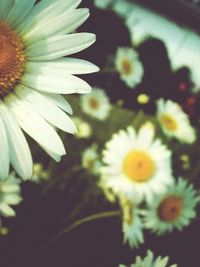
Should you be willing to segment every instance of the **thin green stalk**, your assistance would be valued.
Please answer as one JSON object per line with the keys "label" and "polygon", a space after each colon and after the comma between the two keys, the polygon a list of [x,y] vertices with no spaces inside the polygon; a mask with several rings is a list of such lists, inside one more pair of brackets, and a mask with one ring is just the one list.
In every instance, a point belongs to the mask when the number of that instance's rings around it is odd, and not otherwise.
{"label": "thin green stalk", "polygon": [[116,211],[107,211],[90,215],[86,217],[80,219],[76,221],[72,224],[67,227],[63,230],[54,238],[46,245],[48,246],[52,244],[57,241],[60,237],[69,233],[78,227],[84,224],[89,222],[94,221],[101,219],[115,217],[119,217],[121,213],[120,212],[119,210],[114,210]]}

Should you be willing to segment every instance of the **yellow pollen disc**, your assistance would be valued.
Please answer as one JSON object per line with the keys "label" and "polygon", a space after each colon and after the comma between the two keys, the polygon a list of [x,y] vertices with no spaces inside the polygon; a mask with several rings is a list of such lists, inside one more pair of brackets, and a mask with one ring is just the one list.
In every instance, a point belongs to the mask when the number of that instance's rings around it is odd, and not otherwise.
{"label": "yellow pollen disc", "polygon": [[98,109],[99,105],[99,103],[95,98],[91,97],[89,100],[89,104],[92,109]]}
{"label": "yellow pollen disc", "polygon": [[161,123],[165,128],[171,131],[176,131],[178,127],[176,120],[171,116],[167,114],[163,114],[165,115],[162,115],[160,119]]}
{"label": "yellow pollen disc", "polygon": [[13,88],[16,84],[20,78],[23,72],[24,68],[25,59],[24,48],[23,44],[21,40],[17,35],[7,24],[0,22],[0,98],[2,98],[8,94]]}
{"label": "yellow pollen disc", "polygon": [[161,220],[167,222],[171,222],[177,219],[180,215],[182,211],[183,205],[182,201],[179,197],[175,196],[170,196],[162,201],[159,206],[158,210],[158,214]]}
{"label": "yellow pollen disc", "polygon": [[132,181],[137,182],[145,182],[151,179],[155,171],[155,164],[151,157],[145,152],[137,150],[133,150],[126,155],[123,164],[123,171],[126,176]]}
{"label": "yellow pollen disc", "polygon": [[122,61],[121,70],[122,74],[125,75],[130,75],[133,71],[133,66],[131,61],[127,59],[125,59]]}

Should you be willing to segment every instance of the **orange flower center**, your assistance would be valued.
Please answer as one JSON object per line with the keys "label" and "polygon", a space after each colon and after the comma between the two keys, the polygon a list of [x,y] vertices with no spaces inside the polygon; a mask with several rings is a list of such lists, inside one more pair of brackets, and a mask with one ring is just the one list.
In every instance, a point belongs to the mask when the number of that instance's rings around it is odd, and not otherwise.
{"label": "orange flower center", "polygon": [[131,62],[129,61],[131,60],[125,59],[124,59],[122,63],[122,74],[126,75],[130,75],[133,71],[133,67]]}
{"label": "orange flower center", "polygon": [[2,22],[0,22],[0,98],[2,98],[8,94],[13,88],[20,78],[24,70],[25,56],[24,51],[24,47],[22,42],[18,35],[6,24]]}
{"label": "orange flower center", "polygon": [[126,155],[123,164],[123,171],[126,176],[132,181],[139,182],[145,182],[151,179],[155,171],[155,164],[153,160],[146,152],[137,150],[133,150]]}
{"label": "orange flower center", "polygon": [[179,197],[175,196],[171,196],[169,197],[168,197],[161,202],[158,208],[158,213],[161,220],[167,222],[172,222],[177,219],[180,215],[182,211],[183,205],[182,201]]}
{"label": "orange flower center", "polygon": [[95,98],[91,97],[89,100],[89,104],[92,109],[98,109],[99,105],[99,103]]}
{"label": "orange flower center", "polygon": [[163,114],[160,119],[162,125],[167,129],[171,131],[176,131],[178,127],[177,123],[173,117],[167,114]]}

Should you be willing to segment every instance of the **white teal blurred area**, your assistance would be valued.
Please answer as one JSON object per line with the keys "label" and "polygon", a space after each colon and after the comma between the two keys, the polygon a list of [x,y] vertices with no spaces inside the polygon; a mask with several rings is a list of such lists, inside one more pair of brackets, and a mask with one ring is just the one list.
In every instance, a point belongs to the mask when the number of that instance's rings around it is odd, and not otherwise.
{"label": "white teal blurred area", "polygon": [[139,5],[133,1],[119,0],[110,0],[108,6],[104,6],[104,8],[109,8],[109,7],[113,10],[119,15],[125,19],[125,22],[128,27],[131,34],[133,45],[138,45],[143,42],[146,38],[151,37],[158,38],[164,42],[168,50],[168,54],[171,61],[172,67],[175,70],[183,66],[190,68],[191,72],[191,79],[195,84],[196,89],[200,87],[200,36],[194,32],[190,29],[177,24],[176,22],[170,20],[151,10]]}

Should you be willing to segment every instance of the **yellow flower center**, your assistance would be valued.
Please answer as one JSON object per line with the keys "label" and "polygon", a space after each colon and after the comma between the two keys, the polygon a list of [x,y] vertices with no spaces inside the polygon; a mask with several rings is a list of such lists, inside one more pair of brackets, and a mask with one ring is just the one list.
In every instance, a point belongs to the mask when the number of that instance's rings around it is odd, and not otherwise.
{"label": "yellow flower center", "polygon": [[169,197],[168,197],[161,202],[158,208],[158,214],[161,220],[167,222],[172,222],[177,219],[180,215],[182,211],[183,205],[182,201],[179,197],[175,196],[171,196]]}
{"label": "yellow flower center", "polygon": [[162,125],[167,129],[171,131],[176,131],[178,127],[176,120],[171,116],[167,114],[163,114],[160,119]]}
{"label": "yellow flower center", "polygon": [[133,150],[126,155],[123,164],[123,169],[124,173],[131,181],[140,182],[145,182],[151,179],[155,171],[155,164],[152,158],[145,152],[137,150]]}
{"label": "yellow flower center", "polygon": [[97,101],[98,100],[92,97],[89,99],[89,104],[92,109],[98,109],[99,107],[99,102]]}
{"label": "yellow flower center", "polygon": [[133,67],[132,62],[128,59],[124,59],[122,62],[121,71],[123,75],[130,75],[133,71]]}
{"label": "yellow flower center", "polygon": [[20,78],[23,72],[24,68],[25,56],[24,51],[24,47],[22,42],[18,35],[6,24],[2,22],[0,22],[0,98],[2,98],[8,94],[13,88]]}

